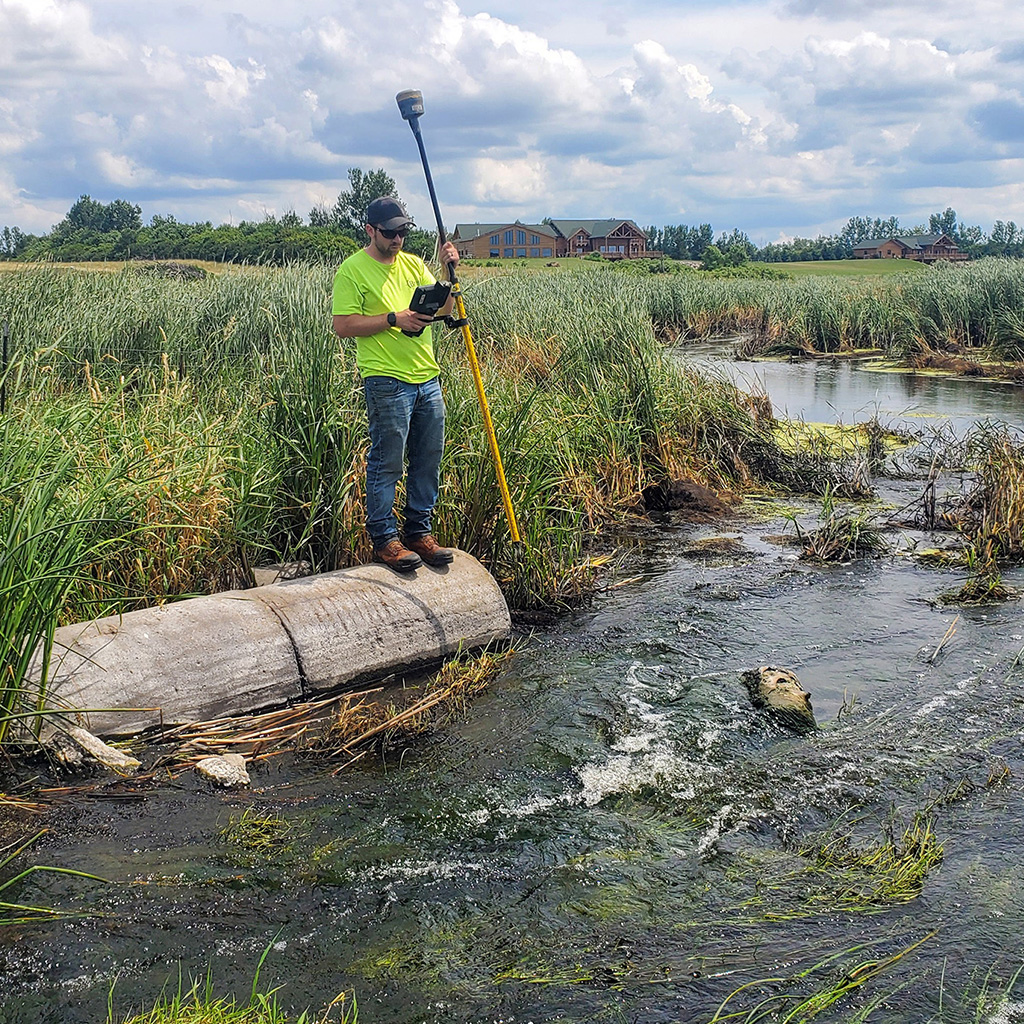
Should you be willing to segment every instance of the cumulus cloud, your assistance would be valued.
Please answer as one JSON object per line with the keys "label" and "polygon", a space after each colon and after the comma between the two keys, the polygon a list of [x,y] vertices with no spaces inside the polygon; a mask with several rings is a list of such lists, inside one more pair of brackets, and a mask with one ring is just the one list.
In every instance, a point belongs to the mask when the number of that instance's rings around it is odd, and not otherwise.
{"label": "cumulus cloud", "polygon": [[899,211],[959,177],[974,190],[1005,194],[1024,136],[1024,103],[1017,87],[1024,50],[1024,16],[1006,0],[978,0],[970,12],[950,0],[911,0],[897,8],[880,0],[790,0],[786,3],[728,0],[712,9],[657,0],[626,10],[608,0],[593,0],[591,20],[557,18],[538,0],[478,10],[451,0],[386,0],[346,8],[344,19],[329,0],[307,0],[300,11],[270,0],[249,0],[242,15],[217,2],[180,9],[114,0],[1,0],[0,33],[5,45],[0,104],[0,222],[45,230],[81,192],[145,203],[144,212],[214,219],[309,208],[343,188],[347,168],[384,166],[410,201],[426,202],[415,145],[393,102],[396,91],[415,86],[426,94],[425,134],[441,196],[461,220],[545,216],[629,216],[648,224],[681,219],[806,234],[806,224],[886,198],[879,212]]}

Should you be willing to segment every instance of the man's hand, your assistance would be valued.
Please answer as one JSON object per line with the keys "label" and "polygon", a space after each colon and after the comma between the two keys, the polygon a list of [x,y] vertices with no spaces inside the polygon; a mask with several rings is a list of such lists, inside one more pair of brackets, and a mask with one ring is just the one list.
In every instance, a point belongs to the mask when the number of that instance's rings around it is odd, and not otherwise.
{"label": "man's hand", "polygon": [[399,328],[413,332],[417,332],[432,322],[432,318],[430,316],[415,312],[410,309],[401,310],[396,312],[396,321]]}
{"label": "man's hand", "polygon": [[451,241],[446,241],[439,251],[439,257],[442,264],[457,267],[459,263],[459,255],[457,249]]}

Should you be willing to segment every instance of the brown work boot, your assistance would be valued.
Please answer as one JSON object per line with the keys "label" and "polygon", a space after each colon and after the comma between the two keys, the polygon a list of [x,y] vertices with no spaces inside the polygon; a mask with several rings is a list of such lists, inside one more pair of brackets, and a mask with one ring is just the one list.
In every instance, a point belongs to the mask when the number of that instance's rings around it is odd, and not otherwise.
{"label": "brown work boot", "polygon": [[454,549],[439,546],[432,535],[428,534],[421,537],[406,540],[407,547],[429,565],[434,566],[441,566],[449,564],[454,560]]}
{"label": "brown work boot", "polygon": [[407,573],[418,568],[423,564],[420,555],[408,549],[397,538],[390,541],[382,547],[373,550],[373,560],[382,563],[399,572]]}

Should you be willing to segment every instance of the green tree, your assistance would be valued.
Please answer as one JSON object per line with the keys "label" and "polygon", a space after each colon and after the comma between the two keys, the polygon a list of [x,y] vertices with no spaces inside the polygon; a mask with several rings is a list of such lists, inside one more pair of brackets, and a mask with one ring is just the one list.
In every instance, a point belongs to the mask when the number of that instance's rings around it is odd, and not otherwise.
{"label": "green tree", "polygon": [[956,212],[948,206],[944,212],[932,214],[929,219],[929,233],[938,235],[945,234],[955,240],[958,234],[958,224]]}
{"label": "green tree", "polygon": [[393,178],[382,168],[366,172],[359,168],[349,168],[348,174],[350,188],[340,192],[334,206],[327,212],[321,206],[310,212],[311,223],[315,226],[328,226],[349,234],[358,239],[363,238],[366,209],[371,201],[384,195],[399,196],[397,186]]}
{"label": "green tree", "polygon": [[105,231],[131,232],[140,230],[142,226],[141,207],[130,203],[122,199],[115,199],[103,208],[99,226],[100,230]]}
{"label": "green tree", "polygon": [[712,243],[707,246],[702,257],[701,269],[706,270],[715,270],[726,265],[726,258],[717,245]]}
{"label": "green tree", "polygon": [[[745,233],[735,227],[729,234],[722,233],[715,242],[716,247],[723,253],[727,255],[727,261],[729,265],[738,265],[746,261],[757,252],[757,248]],[[739,258],[739,263],[734,262]]]}
{"label": "green tree", "polygon": [[7,259],[15,259],[24,251],[33,240],[33,236],[27,235],[17,227],[5,227],[0,232],[0,258]]}
{"label": "green tree", "polygon": [[71,207],[62,224],[66,225],[68,233],[82,229],[102,230],[104,214],[106,209],[103,203],[92,199],[88,194],[83,194]]}

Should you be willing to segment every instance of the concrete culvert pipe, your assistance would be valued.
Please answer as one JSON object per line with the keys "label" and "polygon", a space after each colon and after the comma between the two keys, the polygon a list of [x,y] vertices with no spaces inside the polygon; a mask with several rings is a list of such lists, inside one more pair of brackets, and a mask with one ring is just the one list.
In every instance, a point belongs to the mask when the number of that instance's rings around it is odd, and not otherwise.
{"label": "concrete culvert pipe", "polygon": [[[474,557],[457,550],[453,563],[440,569],[424,567],[402,577],[382,565],[368,565],[247,590],[217,594],[57,629],[46,707],[68,709],[65,716],[97,735],[130,735],[158,725],[198,721],[285,704],[404,669],[436,663],[459,648],[477,648],[510,635],[510,620],[506,603],[494,579]],[[32,688],[39,689],[38,669]]]}

